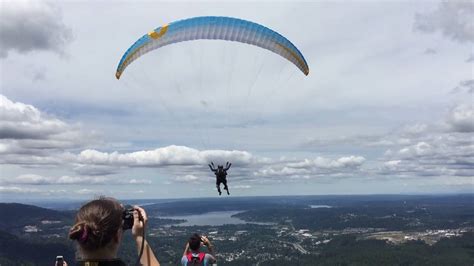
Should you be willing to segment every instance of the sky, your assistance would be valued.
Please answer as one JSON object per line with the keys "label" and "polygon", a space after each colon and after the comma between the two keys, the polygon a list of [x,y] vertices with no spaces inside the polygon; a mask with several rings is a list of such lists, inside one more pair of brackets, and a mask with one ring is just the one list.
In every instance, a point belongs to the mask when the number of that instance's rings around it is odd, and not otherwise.
{"label": "sky", "polygon": [[[232,162],[228,177],[231,196],[357,194],[403,194],[474,193],[474,113],[473,104],[474,82],[474,5],[472,1],[331,1],[305,2],[197,1],[1,1],[0,17],[0,201],[87,199],[101,195],[130,199],[153,198],[216,197],[215,178],[206,164]],[[115,69],[124,52],[140,37],[156,27],[179,19],[208,15],[237,17],[264,25],[282,34],[298,47],[308,62],[310,73],[306,76],[287,60],[264,49],[240,43],[221,41],[192,41],[166,46],[144,55],[130,65],[118,81],[115,77]]]}

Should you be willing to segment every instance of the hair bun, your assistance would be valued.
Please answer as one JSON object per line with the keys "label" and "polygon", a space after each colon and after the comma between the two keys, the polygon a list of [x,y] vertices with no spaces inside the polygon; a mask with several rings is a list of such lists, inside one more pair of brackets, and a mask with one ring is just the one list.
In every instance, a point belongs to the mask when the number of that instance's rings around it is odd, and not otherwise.
{"label": "hair bun", "polygon": [[70,229],[69,234],[69,238],[73,240],[77,240],[79,241],[82,237],[84,233],[85,232],[87,231],[86,226],[86,225],[83,221],[82,223],[78,223],[76,224]]}

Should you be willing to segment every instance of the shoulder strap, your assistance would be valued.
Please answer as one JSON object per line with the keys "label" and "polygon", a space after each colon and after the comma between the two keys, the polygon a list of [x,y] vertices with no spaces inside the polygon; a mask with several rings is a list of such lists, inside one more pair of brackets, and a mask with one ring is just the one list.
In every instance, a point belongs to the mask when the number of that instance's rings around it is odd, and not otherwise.
{"label": "shoulder strap", "polygon": [[186,257],[189,263],[190,262],[193,260],[193,256],[191,252],[188,252],[186,256]]}
{"label": "shoulder strap", "polygon": [[205,257],[206,253],[202,252],[198,253],[197,256],[193,255],[192,251],[191,253],[190,251],[186,256],[188,260],[188,262],[190,262],[194,260],[194,259],[198,259],[200,261],[198,262],[203,262]]}
{"label": "shoulder strap", "polygon": [[202,252],[201,252],[197,255],[199,255],[199,260],[200,262],[204,261],[204,260],[206,253]]}

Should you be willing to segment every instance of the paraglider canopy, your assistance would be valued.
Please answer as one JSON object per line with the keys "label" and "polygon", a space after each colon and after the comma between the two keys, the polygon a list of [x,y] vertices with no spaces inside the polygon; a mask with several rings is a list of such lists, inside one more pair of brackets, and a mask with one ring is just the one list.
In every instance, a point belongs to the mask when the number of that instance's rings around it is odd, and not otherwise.
{"label": "paraglider canopy", "polygon": [[301,52],[286,38],[280,34],[266,27],[256,23],[236,18],[224,17],[207,16],[205,17],[195,17],[177,21],[161,26],[146,34],[139,39],[125,52],[120,61],[116,71],[116,78],[119,79],[126,67],[141,56],[148,52],[170,44],[181,42],[201,39],[235,41],[260,47],[271,51],[285,58],[290,61],[300,69],[305,75],[309,75],[309,68],[307,63]]}

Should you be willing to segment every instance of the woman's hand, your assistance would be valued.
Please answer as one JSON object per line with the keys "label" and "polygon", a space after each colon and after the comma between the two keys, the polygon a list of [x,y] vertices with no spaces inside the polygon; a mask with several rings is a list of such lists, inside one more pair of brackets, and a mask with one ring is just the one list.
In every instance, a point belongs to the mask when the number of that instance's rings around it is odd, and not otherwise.
{"label": "woman's hand", "polygon": [[60,265],[60,263],[56,261],[55,264],[55,266],[64,266],[68,266],[67,262],[64,260],[63,259],[63,263]]}
{"label": "woman's hand", "polygon": [[142,241],[144,240],[145,228],[148,219],[146,213],[144,209],[138,206],[134,206],[134,213],[133,211],[134,223],[132,229],[132,234],[135,240],[137,245],[138,254],[143,247],[143,253],[140,259],[141,265],[160,266],[160,264],[158,260],[154,254],[151,248],[145,240],[142,248]]}
{"label": "woman's hand", "polygon": [[201,240],[203,244],[203,245],[207,246],[211,245],[211,243],[206,236],[201,236]]}
{"label": "woman's hand", "polygon": [[207,237],[203,236],[201,236],[201,240],[204,245],[207,246],[209,252],[214,258],[215,256],[215,255],[212,243],[211,243]]}
{"label": "woman's hand", "polygon": [[143,237],[146,223],[147,224],[148,219],[146,213],[144,209],[138,206],[134,206],[134,213],[133,211],[134,223],[132,229],[132,234],[136,241],[141,241]]}

